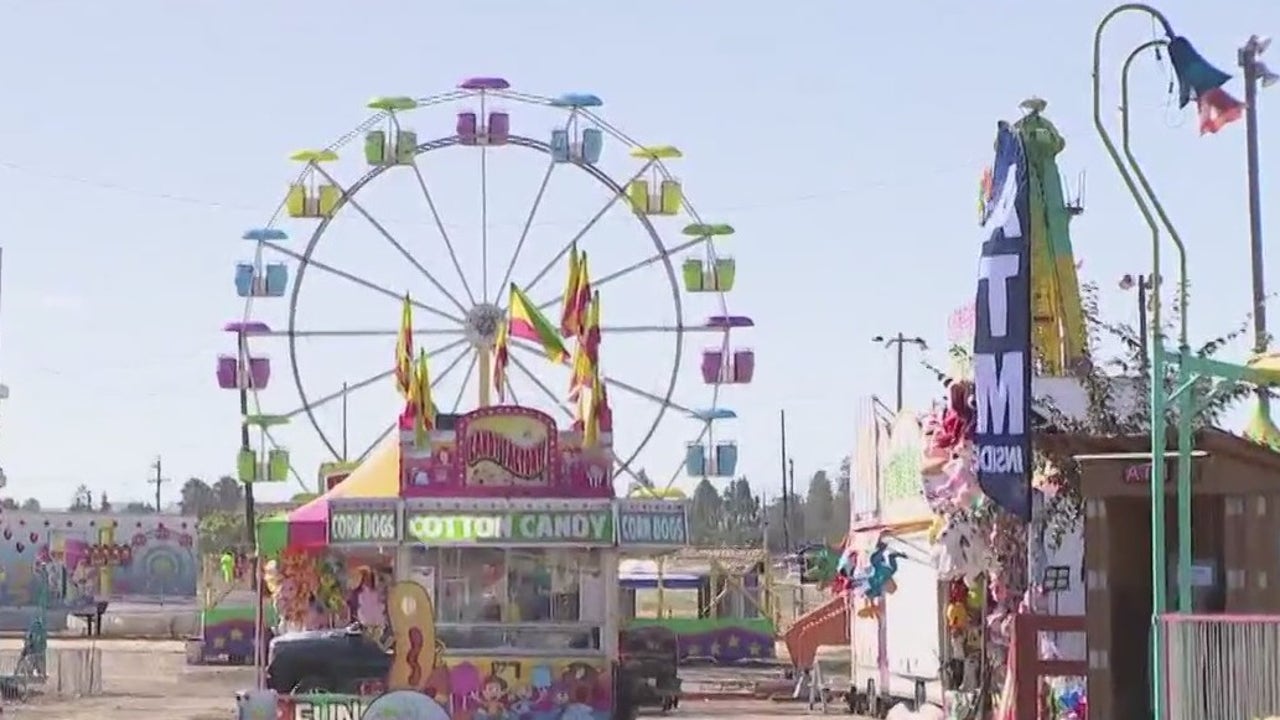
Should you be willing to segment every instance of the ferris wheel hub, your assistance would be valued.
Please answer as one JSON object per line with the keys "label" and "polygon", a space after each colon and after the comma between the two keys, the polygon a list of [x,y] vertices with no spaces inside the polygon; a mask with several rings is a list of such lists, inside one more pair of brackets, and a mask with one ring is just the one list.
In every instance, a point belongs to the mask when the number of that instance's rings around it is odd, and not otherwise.
{"label": "ferris wheel hub", "polygon": [[505,321],[505,312],[495,304],[484,302],[477,304],[468,311],[465,320],[465,337],[474,346],[479,349],[490,348],[494,345],[500,325]]}

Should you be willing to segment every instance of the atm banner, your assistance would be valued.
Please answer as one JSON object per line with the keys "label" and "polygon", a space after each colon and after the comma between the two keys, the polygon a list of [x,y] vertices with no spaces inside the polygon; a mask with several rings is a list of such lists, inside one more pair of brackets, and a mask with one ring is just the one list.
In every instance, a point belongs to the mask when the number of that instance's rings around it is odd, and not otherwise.
{"label": "atm banner", "polygon": [[983,492],[999,506],[1026,521],[1031,520],[1030,481],[1032,455],[1030,417],[1031,387],[1031,303],[1029,229],[1030,193],[1027,163],[1021,137],[1006,123],[999,124],[990,195],[983,214],[981,251],[975,304],[973,358],[977,418],[975,432],[978,480]]}

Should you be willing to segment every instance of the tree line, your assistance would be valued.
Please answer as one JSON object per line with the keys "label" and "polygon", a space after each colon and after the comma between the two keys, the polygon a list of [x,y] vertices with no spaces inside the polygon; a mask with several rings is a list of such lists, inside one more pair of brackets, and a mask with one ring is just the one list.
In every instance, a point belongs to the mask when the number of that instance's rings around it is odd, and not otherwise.
{"label": "tree line", "polygon": [[782,495],[764,498],[754,490],[746,477],[739,477],[720,488],[704,477],[693,493],[690,520],[691,540],[697,546],[739,547],[765,547],[771,552],[787,552],[811,543],[837,544],[848,533],[850,514],[850,458],[844,457],[833,481],[827,470],[817,470],[810,478],[803,496],[793,491],[784,503]]}

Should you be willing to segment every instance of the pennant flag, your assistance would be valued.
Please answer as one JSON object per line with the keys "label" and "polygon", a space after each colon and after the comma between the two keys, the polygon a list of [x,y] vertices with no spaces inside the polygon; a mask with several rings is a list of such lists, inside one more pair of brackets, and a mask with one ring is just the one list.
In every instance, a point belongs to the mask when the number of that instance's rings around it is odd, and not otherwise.
{"label": "pennant flag", "polygon": [[575,349],[570,382],[570,401],[576,400],[582,389],[591,387],[593,378],[598,372],[600,332],[599,328],[600,312],[600,299],[597,291],[587,302],[585,315]]}
{"label": "pennant flag", "polygon": [[1197,99],[1200,135],[1215,134],[1225,126],[1242,118],[1245,104],[1220,88],[1215,88],[1199,95]]}
{"label": "pennant flag", "polygon": [[607,395],[607,387],[602,378],[597,378],[598,386],[596,390],[597,416],[597,424],[599,432],[612,432],[612,414]]}
{"label": "pennant flag", "polygon": [[494,350],[492,380],[494,390],[501,402],[505,403],[506,381],[506,372],[509,361],[508,346],[508,330],[506,324],[501,324],[498,329],[494,345]]}
{"label": "pennant flag", "polygon": [[578,270],[578,281],[575,290],[575,295],[572,301],[572,314],[574,319],[575,335],[582,333],[592,295],[592,290],[587,255],[584,251],[579,257]]}
{"label": "pennant flag", "polygon": [[397,388],[402,397],[408,399],[411,391],[413,366],[412,309],[409,294],[404,295],[401,321],[397,337],[395,364],[395,380]]}
{"label": "pennant flag", "polygon": [[431,395],[431,383],[429,374],[427,353],[423,350],[419,354],[413,380],[414,411],[415,417],[415,444],[420,447],[426,444],[427,433],[434,429],[435,410]]}
{"label": "pennant flag", "polygon": [[592,392],[583,421],[583,447],[595,447],[599,441],[599,415],[600,405],[598,401],[601,385],[598,375],[592,379]]}
{"label": "pennant flag", "polygon": [[581,389],[588,384],[591,376],[591,365],[587,358],[583,342],[579,339],[575,346],[571,368],[571,374],[569,384],[569,402],[577,402]]}
{"label": "pennant flag", "polygon": [[581,342],[585,347],[587,358],[595,372],[598,368],[600,337],[600,297],[597,291],[585,301],[584,306],[586,310],[584,323],[581,335]]}
{"label": "pennant flag", "polygon": [[513,282],[510,287],[508,331],[510,335],[536,342],[540,345],[547,358],[556,363],[564,363],[570,358],[556,329]]}
{"label": "pennant flag", "polygon": [[564,337],[572,337],[578,334],[581,318],[575,311],[575,304],[578,294],[578,289],[582,279],[580,257],[575,243],[571,248],[569,262],[569,271],[565,289],[562,300],[560,327],[561,332]]}

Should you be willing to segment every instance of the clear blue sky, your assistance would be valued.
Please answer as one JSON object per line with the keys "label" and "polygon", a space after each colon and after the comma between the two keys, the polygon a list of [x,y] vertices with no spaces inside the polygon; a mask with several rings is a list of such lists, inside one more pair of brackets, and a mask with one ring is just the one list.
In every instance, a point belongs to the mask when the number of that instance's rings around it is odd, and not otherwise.
{"label": "clear blue sky", "polygon": [[[1059,3],[651,2],[641,5],[597,2],[160,2],[100,3],[11,0],[0,5],[0,69],[8,109],[0,117],[0,234],[5,263],[0,320],[0,374],[14,395],[3,408],[0,453],[14,495],[64,505],[79,482],[108,491],[116,501],[147,496],[148,465],[158,452],[174,480],[229,472],[238,441],[236,399],[213,382],[214,356],[232,348],[219,326],[244,312],[232,286],[233,265],[247,251],[239,233],[266,222],[294,171],[289,152],[336,139],[368,115],[362,104],[375,94],[433,95],[474,74],[504,75],[519,89],[547,95],[580,89],[601,95],[606,119],[646,143],[679,145],[686,157],[673,164],[700,214],[738,229],[726,246],[741,268],[729,309],[755,318],[757,328],[738,337],[759,352],[757,382],[723,394],[741,419],[723,428],[743,445],[742,471],[765,490],[778,488],[778,410],[786,407],[798,475],[835,466],[852,445],[852,403],[864,393],[892,394],[892,357],[868,338],[902,329],[941,346],[947,314],[973,294],[976,256],[975,183],[990,154],[996,119],[1016,119],[1018,101],[1039,94],[1070,144],[1060,159],[1068,176],[1088,170],[1087,213],[1072,229],[1084,277],[1101,282],[1112,317],[1129,317],[1134,303],[1114,288],[1119,276],[1147,268],[1145,228],[1091,128],[1089,85],[1091,35],[1108,2]],[[1169,108],[1166,67],[1147,58],[1133,73],[1135,146],[1192,249],[1193,333],[1201,338],[1242,318],[1249,304],[1243,126],[1200,139],[1191,113]],[[1280,6],[1240,0],[1229,4],[1166,2],[1172,22],[1218,65],[1234,73],[1235,50],[1251,32],[1280,31]],[[447,305],[356,216],[335,223],[317,257],[440,307]],[[510,149],[490,154],[491,296],[544,167],[526,152]],[[476,154],[458,150],[429,161],[427,176],[470,278],[479,275],[479,177]],[[555,177],[515,276],[523,283],[601,206],[601,190],[569,172]],[[300,324],[313,329],[394,328],[397,304],[317,273],[304,284]],[[369,208],[456,292],[460,286],[409,174],[370,190]],[[304,381],[314,396],[387,368],[392,340],[301,342]],[[662,324],[673,316],[661,274],[639,273],[605,290],[605,324]],[[670,362],[670,337],[605,339],[607,372],[641,387],[658,387]],[[643,236],[616,210],[583,240],[598,276],[646,256]],[[352,447],[372,440],[397,407],[388,382],[351,401]],[[1132,46],[1152,37],[1151,24],[1136,16],[1113,23],[1105,47],[1106,107],[1116,106],[1118,63]],[[666,479],[697,428],[670,415],[641,459],[652,475]],[[275,377],[262,402],[269,412],[296,408],[283,342],[261,348],[275,359]],[[613,392],[622,444],[648,425],[653,407]],[[676,399],[686,406],[706,406],[710,395],[696,380],[699,337],[692,337]],[[1280,97],[1262,96],[1263,173],[1275,166]],[[308,480],[322,452],[309,425],[283,431]],[[555,116],[509,103],[514,130],[542,138]],[[450,113],[422,111],[410,122],[424,139],[450,133]],[[907,372],[908,401],[925,405],[937,390],[913,361]],[[285,303],[276,299],[255,305],[254,315],[283,327]],[[601,167],[622,176],[633,166],[613,142]],[[347,182],[363,171],[354,145],[334,170]],[[1280,208],[1280,176],[1264,176],[1264,207]],[[707,299],[687,298],[686,315],[698,318],[717,312]],[[462,373],[459,367],[436,398],[451,407]],[[541,402],[536,389],[516,375],[516,392]],[[293,244],[301,248],[310,226],[292,222]],[[1280,261],[1273,242],[1267,261],[1274,288]],[[561,280],[553,276],[533,295],[555,295]],[[548,380],[560,393],[565,375],[554,370]],[[336,432],[336,407],[323,416]],[[678,222],[659,225],[673,239]],[[293,486],[264,491],[283,498]]]}

